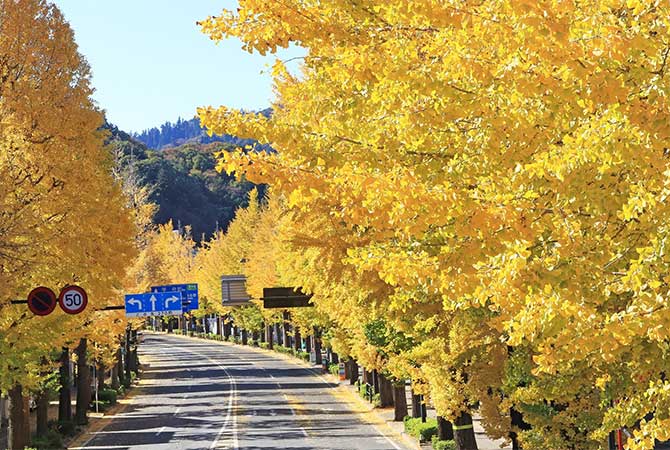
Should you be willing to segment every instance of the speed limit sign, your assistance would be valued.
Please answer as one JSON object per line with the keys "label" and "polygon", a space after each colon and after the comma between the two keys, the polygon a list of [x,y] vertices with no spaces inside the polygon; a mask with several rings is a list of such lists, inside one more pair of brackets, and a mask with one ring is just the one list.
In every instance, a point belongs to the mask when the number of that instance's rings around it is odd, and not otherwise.
{"label": "speed limit sign", "polygon": [[88,301],[87,295],[84,289],[78,286],[65,286],[60,292],[58,300],[60,306],[63,311],[69,314],[77,314],[81,312],[86,308]]}

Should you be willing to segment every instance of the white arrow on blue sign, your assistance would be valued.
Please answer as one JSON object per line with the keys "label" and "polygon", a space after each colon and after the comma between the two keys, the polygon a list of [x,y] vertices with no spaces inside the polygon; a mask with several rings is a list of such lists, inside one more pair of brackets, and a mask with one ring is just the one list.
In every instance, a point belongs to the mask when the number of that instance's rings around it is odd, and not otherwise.
{"label": "white arrow on blue sign", "polygon": [[151,293],[133,294],[125,295],[125,309],[127,317],[140,317],[169,315],[178,315],[182,314],[182,296],[180,292],[153,292]]}
{"label": "white arrow on blue sign", "polygon": [[199,307],[198,285],[194,283],[188,284],[179,284],[159,286],[151,286],[151,293],[180,292],[184,301],[183,310],[185,312],[200,308]]}

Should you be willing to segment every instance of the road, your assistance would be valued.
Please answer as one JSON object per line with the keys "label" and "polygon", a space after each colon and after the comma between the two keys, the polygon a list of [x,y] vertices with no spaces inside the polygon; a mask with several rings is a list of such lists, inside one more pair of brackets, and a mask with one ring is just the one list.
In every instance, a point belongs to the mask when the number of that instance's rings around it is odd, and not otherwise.
{"label": "road", "polygon": [[278,356],[244,347],[160,334],[145,334],[144,342],[140,347],[140,359],[145,366],[140,385],[136,387],[130,403],[123,412],[113,416],[107,425],[99,431],[91,433],[88,441],[76,449],[287,449],[291,450],[322,449],[345,450],[349,449],[406,450],[403,446],[384,437],[376,427],[364,422],[339,395],[334,395],[336,387],[308,369]]}

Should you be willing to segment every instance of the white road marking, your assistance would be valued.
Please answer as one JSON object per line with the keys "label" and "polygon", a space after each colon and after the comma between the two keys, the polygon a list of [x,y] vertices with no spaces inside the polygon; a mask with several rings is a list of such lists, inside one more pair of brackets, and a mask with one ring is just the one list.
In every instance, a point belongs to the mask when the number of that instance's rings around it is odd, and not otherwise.
{"label": "white road marking", "polygon": [[236,415],[233,411],[233,408],[236,401],[237,388],[237,384],[235,380],[225,367],[207,356],[200,353],[184,349],[180,349],[206,359],[223,370],[228,379],[230,388],[227,409],[227,413],[221,428],[215,439],[211,444],[210,449],[216,448],[220,439],[230,422],[231,428],[233,444],[233,450],[239,449],[239,445],[237,433],[237,419]]}
{"label": "white road marking", "polygon": [[104,446],[95,446],[75,447],[69,447],[68,450],[80,450],[99,449],[128,449],[128,445],[118,446],[112,446],[106,445]]}

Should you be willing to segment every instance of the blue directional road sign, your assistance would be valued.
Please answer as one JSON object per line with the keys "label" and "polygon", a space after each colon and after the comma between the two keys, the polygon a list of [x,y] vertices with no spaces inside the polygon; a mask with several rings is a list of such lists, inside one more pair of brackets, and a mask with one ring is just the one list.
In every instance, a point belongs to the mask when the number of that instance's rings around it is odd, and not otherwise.
{"label": "blue directional road sign", "polygon": [[182,314],[182,296],[180,292],[152,292],[154,293],[130,294],[125,296],[125,309],[127,317],[140,317],[170,315],[178,315]]}
{"label": "blue directional road sign", "polygon": [[199,308],[198,285],[194,283],[189,284],[178,284],[159,286],[151,286],[151,292],[181,292],[183,296],[183,311],[185,312],[197,309]]}

